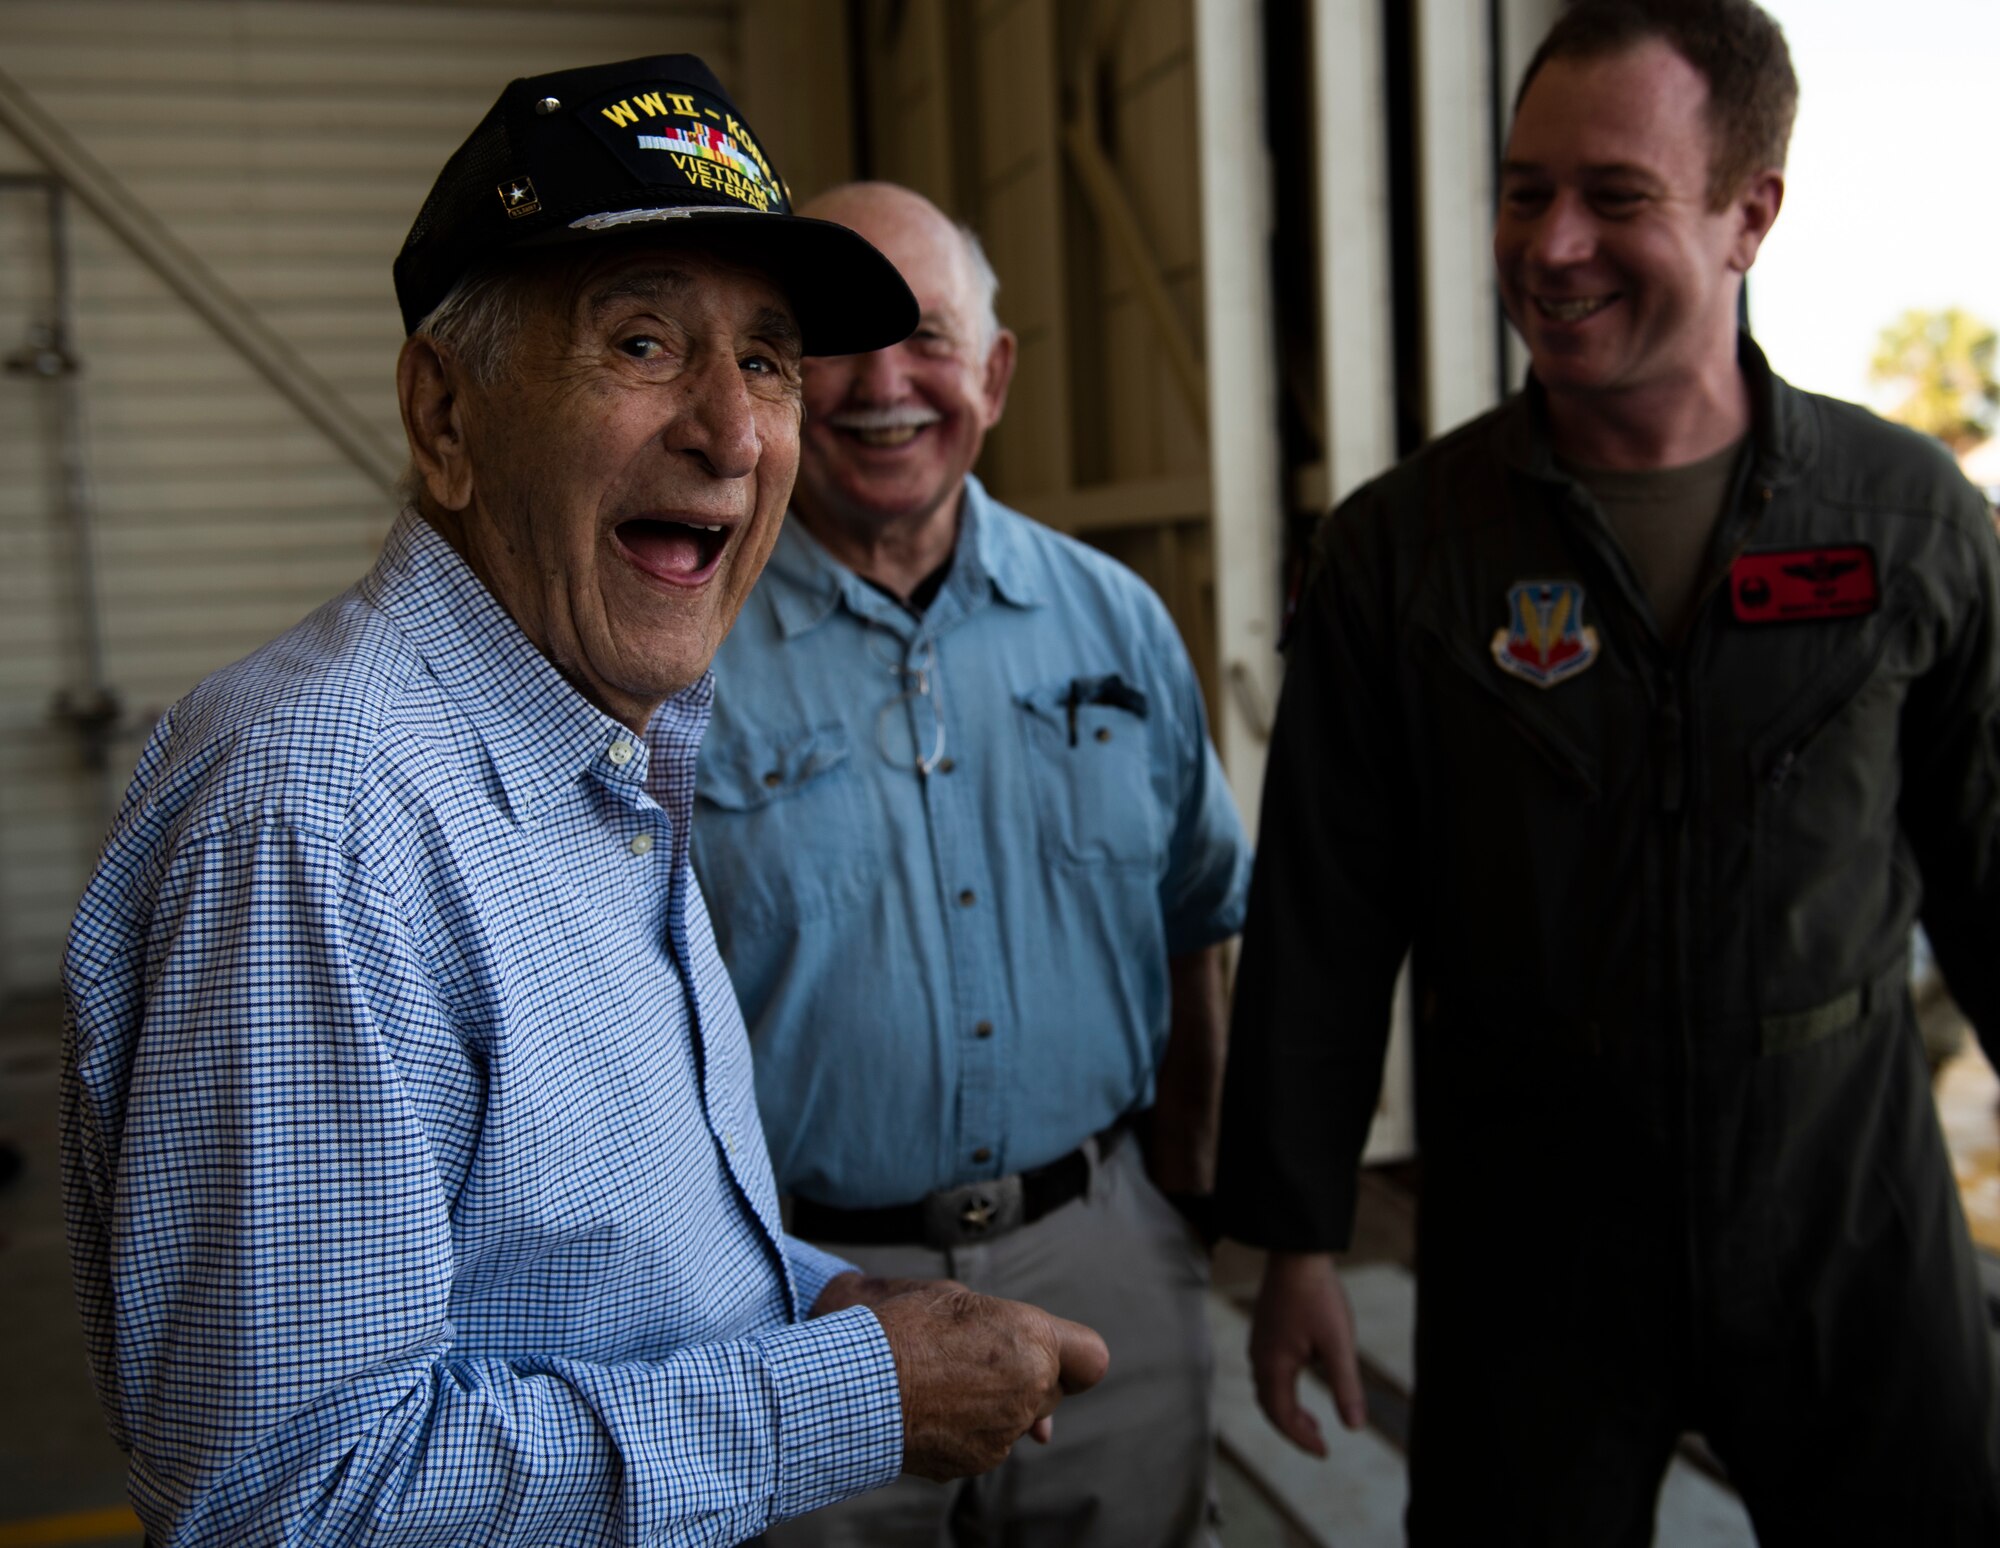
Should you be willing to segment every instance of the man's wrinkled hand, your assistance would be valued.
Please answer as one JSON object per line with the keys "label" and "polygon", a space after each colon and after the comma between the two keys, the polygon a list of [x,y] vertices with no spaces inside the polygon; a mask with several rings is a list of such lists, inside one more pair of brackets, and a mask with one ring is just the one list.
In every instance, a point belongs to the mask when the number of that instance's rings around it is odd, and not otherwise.
{"label": "man's wrinkled hand", "polygon": [[1314,1456],[1324,1457],[1328,1450],[1317,1419],[1298,1401],[1298,1381],[1307,1366],[1316,1368],[1329,1385],[1343,1427],[1356,1431],[1366,1423],[1366,1403],[1359,1372],[1351,1310],[1331,1253],[1272,1253],[1269,1257],[1253,1317],[1250,1357],[1258,1402],[1269,1421],[1293,1443]]}
{"label": "man's wrinkled hand", "polygon": [[836,1276],[823,1287],[808,1315],[818,1317],[856,1306],[874,1307],[895,1296],[914,1291],[939,1288],[964,1289],[954,1280],[925,1280],[876,1276],[850,1270]]}
{"label": "man's wrinkled hand", "polygon": [[888,1337],[896,1362],[904,1417],[904,1471],[940,1481],[986,1472],[1000,1463],[1023,1435],[1047,1442],[1053,1413],[1065,1395],[1086,1390],[1101,1380],[1109,1364],[1108,1350],[1095,1331],[1023,1303],[983,1296],[950,1282],[921,1283],[871,1305]]}

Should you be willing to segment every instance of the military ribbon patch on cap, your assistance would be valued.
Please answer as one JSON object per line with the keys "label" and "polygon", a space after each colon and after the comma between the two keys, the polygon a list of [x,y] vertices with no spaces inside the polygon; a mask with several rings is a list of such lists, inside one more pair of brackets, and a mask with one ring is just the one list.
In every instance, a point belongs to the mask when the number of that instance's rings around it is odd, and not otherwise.
{"label": "military ribbon patch on cap", "polygon": [[789,197],[747,127],[725,105],[701,92],[668,90],[664,84],[653,90],[626,90],[615,98],[592,102],[579,113],[582,120],[642,183],[671,187],[683,185],[729,203],[761,213],[788,211]]}
{"label": "military ribbon patch on cap", "polygon": [[1501,670],[1541,688],[1551,687],[1584,671],[1597,659],[1600,647],[1597,632],[1581,623],[1585,594],[1580,584],[1570,581],[1524,581],[1508,589],[1509,624],[1492,635],[1491,654]]}

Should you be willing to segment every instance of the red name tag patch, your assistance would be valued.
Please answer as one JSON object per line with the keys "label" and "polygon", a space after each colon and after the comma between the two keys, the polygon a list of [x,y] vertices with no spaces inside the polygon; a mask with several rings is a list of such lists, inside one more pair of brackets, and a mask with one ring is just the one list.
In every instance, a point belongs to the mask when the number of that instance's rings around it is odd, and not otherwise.
{"label": "red name tag patch", "polygon": [[1737,558],[1730,571],[1731,602],[1735,618],[1741,623],[1756,624],[1848,618],[1871,614],[1879,604],[1880,590],[1874,553],[1864,545],[1747,552]]}

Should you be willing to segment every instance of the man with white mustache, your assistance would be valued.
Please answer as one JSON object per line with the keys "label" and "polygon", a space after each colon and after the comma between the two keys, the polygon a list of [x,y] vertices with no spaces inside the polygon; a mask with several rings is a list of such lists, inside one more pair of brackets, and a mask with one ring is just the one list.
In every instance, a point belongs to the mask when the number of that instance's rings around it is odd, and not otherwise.
{"label": "man with white mustache", "polygon": [[909,189],[864,183],[834,190],[805,209],[858,230],[892,259],[920,301],[917,331],[892,349],[806,363],[802,468],[785,533],[716,664],[716,716],[698,768],[695,861],[751,1034],[759,1101],[794,1232],[878,1273],[941,1275],[1090,1321],[1112,1347],[1111,1373],[1048,1448],[1023,1447],[988,1481],[947,1489],[912,1481],[772,1531],[772,1543],[1184,1545],[1205,1535],[1209,1430],[1205,1247],[1164,1196],[1210,1192],[1222,1046],[1220,946],[1241,921],[1249,851],[1207,736],[1197,679],[1165,608],[1130,571],[1000,505],[969,472],[1006,399],[1016,340],[993,316],[994,279],[973,236]]}

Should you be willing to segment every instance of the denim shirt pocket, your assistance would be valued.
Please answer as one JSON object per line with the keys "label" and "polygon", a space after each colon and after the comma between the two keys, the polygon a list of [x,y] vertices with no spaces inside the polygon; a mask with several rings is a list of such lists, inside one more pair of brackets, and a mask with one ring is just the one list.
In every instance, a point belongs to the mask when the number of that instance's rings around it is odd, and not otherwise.
{"label": "denim shirt pocket", "polygon": [[1015,694],[1043,855],[1065,864],[1163,867],[1168,825],[1151,779],[1145,705],[1073,701],[1074,679],[1066,679]]}
{"label": "denim shirt pocket", "polygon": [[748,728],[713,738],[704,749],[697,782],[694,848],[704,894],[721,936],[736,928],[781,925],[822,914],[866,886],[868,854],[866,793],[853,766],[848,729],[836,723],[796,729]]}

